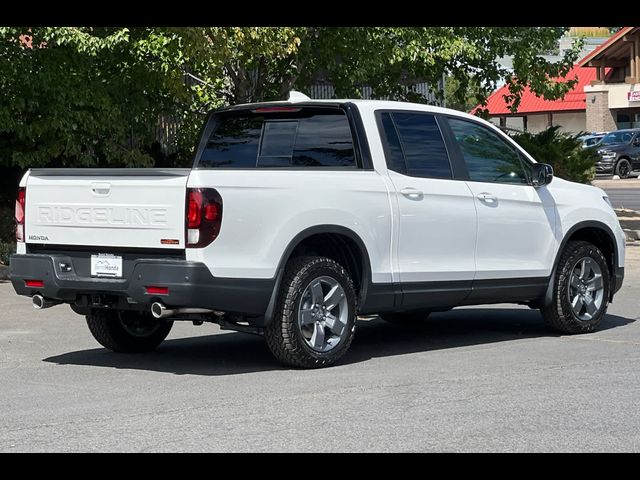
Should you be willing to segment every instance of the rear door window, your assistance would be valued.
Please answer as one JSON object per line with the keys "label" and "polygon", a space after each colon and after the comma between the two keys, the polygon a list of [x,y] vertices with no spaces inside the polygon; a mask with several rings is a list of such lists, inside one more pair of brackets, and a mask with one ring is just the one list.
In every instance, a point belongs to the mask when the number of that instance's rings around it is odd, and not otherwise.
{"label": "rear door window", "polygon": [[391,170],[414,177],[450,179],[453,177],[449,158],[443,138],[436,120],[433,114],[417,112],[381,112],[379,126],[385,143],[387,162],[387,167]]}
{"label": "rear door window", "polygon": [[254,113],[250,111],[236,111],[219,113],[214,117],[215,125],[197,165],[198,168],[276,168],[281,167],[302,168],[306,167],[349,168],[356,168],[356,157],[354,153],[353,140],[348,120],[343,111],[337,109],[303,108],[291,113],[276,112],[271,113]]}

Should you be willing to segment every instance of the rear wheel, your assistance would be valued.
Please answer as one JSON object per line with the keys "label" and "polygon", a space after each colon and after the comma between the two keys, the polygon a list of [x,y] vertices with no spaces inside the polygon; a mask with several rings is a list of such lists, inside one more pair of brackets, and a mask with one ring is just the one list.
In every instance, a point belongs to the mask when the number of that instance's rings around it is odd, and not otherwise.
{"label": "rear wheel", "polygon": [[102,346],[115,352],[128,353],[148,352],[153,350],[166,338],[172,327],[173,322],[155,319],[150,313],[146,312],[121,311],[96,309],[86,316],[88,326],[93,336]]}
{"label": "rear wheel", "polygon": [[400,325],[418,325],[427,319],[431,312],[404,312],[402,313],[384,313],[378,314],[382,319],[387,322]]}
{"label": "rear wheel", "polygon": [[616,165],[615,172],[621,179],[626,178],[628,178],[632,170],[632,168],[630,162],[626,159],[620,159]]}
{"label": "rear wheel", "polygon": [[340,359],[347,351],[352,341],[355,327],[356,292],[348,272],[339,264],[330,258],[305,256],[293,259],[287,266],[281,286],[276,313],[272,322],[265,330],[265,337],[270,350],[279,361],[292,366],[308,368],[317,368],[331,365]]}
{"label": "rear wheel", "polygon": [[585,333],[593,331],[599,326],[606,314],[610,290],[610,278],[607,263],[601,251],[594,245],[585,241],[570,241],[567,245],[560,259],[554,280],[552,302],[541,309],[545,321],[554,329],[563,333]]}

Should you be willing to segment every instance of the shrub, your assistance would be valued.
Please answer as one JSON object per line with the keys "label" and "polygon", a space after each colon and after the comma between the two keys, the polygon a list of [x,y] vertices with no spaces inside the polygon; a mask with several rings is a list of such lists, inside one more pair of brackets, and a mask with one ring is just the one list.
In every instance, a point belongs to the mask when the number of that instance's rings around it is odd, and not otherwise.
{"label": "shrub", "polygon": [[9,206],[7,201],[5,205],[0,205],[0,264],[9,265],[9,256],[14,253],[16,249],[15,238],[15,228],[14,209],[13,205]]}
{"label": "shrub", "polygon": [[0,208],[0,242],[12,242],[15,238],[15,227],[14,210],[13,206],[10,207],[2,205]]}
{"label": "shrub", "polygon": [[517,134],[511,137],[520,145],[538,162],[550,164],[554,170],[554,175],[567,180],[582,183],[589,183],[595,176],[595,163],[599,157],[595,148],[582,148],[582,142],[579,137],[583,134],[572,134],[559,132],[559,126],[552,126],[541,132],[534,134],[528,132]]}
{"label": "shrub", "polygon": [[9,265],[9,256],[14,253],[15,253],[16,249],[16,244],[9,242],[0,242],[0,264]]}

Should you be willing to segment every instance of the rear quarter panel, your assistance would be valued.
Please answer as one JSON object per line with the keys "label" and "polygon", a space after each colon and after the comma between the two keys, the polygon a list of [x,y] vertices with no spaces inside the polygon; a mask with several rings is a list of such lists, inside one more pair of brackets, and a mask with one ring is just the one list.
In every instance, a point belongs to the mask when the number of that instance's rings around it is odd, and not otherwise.
{"label": "rear quarter panel", "polygon": [[326,170],[322,169],[286,170],[251,170],[195,169],[189,177],[188,187],[215,188],[223,198],[223,218],[219,236],[210,246],[200,249],[187,249],[187,259],[204,262],[216,277],[245,278],[273,278],[284,252],[294,237],[305,229],[319,225],[338,225],[352,230],[365,243],[370,259],[373,282],[391,282],[390,246],[391,238],[391,208],[386,184],[377,172],[369,170]]}

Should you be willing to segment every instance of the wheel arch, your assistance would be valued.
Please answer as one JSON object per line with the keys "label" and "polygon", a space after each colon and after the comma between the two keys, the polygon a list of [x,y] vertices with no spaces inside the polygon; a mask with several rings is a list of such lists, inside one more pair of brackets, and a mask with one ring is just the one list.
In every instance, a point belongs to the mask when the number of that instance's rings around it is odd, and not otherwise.
{"label": "wheel arch", "polygon": [[[371,264],[369,255],[365,244],[361,237],[354,231],[344,226],[331,224],[325,224],[309,227],[301,231],[289,242],[282,255],[278,264],[273,290],[270,299],[264,318],[264,326],[268,325],[272,320],[275,309],[277,298],[285,268],[288,262],[292,258],[306,246],[312,247],[314,243],[322,239],[330,241],[326,248],[338,252],[343,257],[336,259],[334,254],[329,256],[343,265],[351,275],[358,293],[358,305],[363,305],[366,301],[367,294],[371,283]],[[340,239],[345,240],[346,244],[340,244]]]}
{"label": "wheel arch", "polygon": [[[593,220],[579,222],[571,227],[566,233],[556,253],[550,278],[544,300],[545,305],[549,305],[552,301],[554,281],[557,271],[559,260],[569,241],[574,240],[583,240],[591,242],[601,250],[607,261],[610,279],[613,282],[617,268],[618,254],[618,248],[615,235],[609,226],[602,222]],[[609,300],[613,300],[614,289],[611,287]]]}

